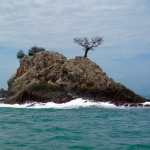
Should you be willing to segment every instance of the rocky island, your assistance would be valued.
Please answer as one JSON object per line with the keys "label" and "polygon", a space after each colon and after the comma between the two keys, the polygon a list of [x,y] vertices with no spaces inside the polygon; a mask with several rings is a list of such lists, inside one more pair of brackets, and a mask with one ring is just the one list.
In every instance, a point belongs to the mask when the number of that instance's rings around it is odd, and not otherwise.
{"label": "rocky island", "polygon": [[132,91],[120,83],[116,83],[113,79],[108,77],[105,72],[103,72],[101,68],[95,63],[86,57],[77,56],[73,59],[67,60],[65,56],[56,52],[42,51],[30,56],[24,56],[20,61],[20,65],[16,72],[8,81],[8,90],[6,95],[10,95],[5,97],[1,102],[9,104],[23,104],[29,102],[41,102],[45,103],[47,102],[64,103],[79,97],[84,98],[98,102],[108,102],[113,103],[118,106],[123,106],[121,105],[130,106],[142,106],[142,104],[148,100],[137,95]]}

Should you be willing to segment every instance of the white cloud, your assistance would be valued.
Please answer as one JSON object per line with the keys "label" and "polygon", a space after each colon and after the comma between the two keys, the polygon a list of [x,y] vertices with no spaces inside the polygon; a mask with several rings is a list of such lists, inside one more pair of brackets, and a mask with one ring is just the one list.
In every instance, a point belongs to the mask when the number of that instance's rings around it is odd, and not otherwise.
{"label": "white cloud", "polygon": [[[141,39],[142,34],[149,32],[148,24],[141,24],[132,14],[131,16],[124,14],[126,7],[130,5],[128,4],[125,5],[125,2],[122,2],[122,5],[116,2],[116,5],[109,4],[108,1],[103,1],[99,2],[95,0],[87,2],[84,0],[77,2],[78,1],[73,2],[68,0],[62,1],[58,0],[58,1],[48,1],[37,0],[33,1],[29,0],[24,2],[16,0],[11,4],[7,0],[5,3],[5,8],[9,8],[11,5],[11,9],[3,10],[3,19],[1,19],[1,24],[0,28],[4,28],[0,33],[4,35],[0,39],[1,40],[5,39],[10,41],[14,41],[20,40],[28,42],[31,39],[29,38],[38,40],[37,43],[44,42],[37,38],[39,37],[48,38],[52,38],[63,36],[63,44],[65,39],[71,38],[74,36],[89,36],[91,37],[97,34],[106,38],[107,39],[106,44],[108,42],[114,44],[120,45],[126,42]],[[143,27],[147,26],[146,30],[139,30],[140,33],[138,35],[137,31],[141,26]],[[24,40],[24,37],[28,37],[28,41]],[[47,39],[44,44],[48,45],[47,44]],[[27,43],[24,43],[25,46]],[[58,46],[56,43],[56,47]],[[136,17],[139,18],[139,16]]]}
{"label": "white cloud", "polygon": [[[73,43],[73,37],[81,37],[88,36],[86,37],[101,36],[104,38],[104,43],[93,52],[90,52],[90,58],[95,60],[96,59],[99,64],[101,62],[100,57],[105,65],[106,69],[110,67],[105,60],[113,61],[118,58],[122,59],[131,58],[141,53],[141,51],[145,53],[150,52],[149,44],[150,34],[150,21],[149,17],[150,13],[149,8],[149,0],[142,1],[138,0],[127,1],[123,1],[113,0],[115,1],[103,0],[100,1],[96,0],[82,0],[78,1],[66,0],[27,0],[23,1],[17,0],[9,1],[11,0],[2,0],[0,8],[0,44],[5,46],[11,47],[14,49],[25,49],[29,48],[34,45],[40,46],[44,47],[48,49],[54,49],[60,51],[69,57],[74,57],[74,55],[82,55],[84,51],[79,52],[82,48],[77,45]],[[121,68],[121,64],[117,66]],[[149,66],[145,64],[147,67]]]}
{"label": "white cloud", "polygon": [[46,4],[46,0],[34,0],[36,4],[42,4],[42,5]]}

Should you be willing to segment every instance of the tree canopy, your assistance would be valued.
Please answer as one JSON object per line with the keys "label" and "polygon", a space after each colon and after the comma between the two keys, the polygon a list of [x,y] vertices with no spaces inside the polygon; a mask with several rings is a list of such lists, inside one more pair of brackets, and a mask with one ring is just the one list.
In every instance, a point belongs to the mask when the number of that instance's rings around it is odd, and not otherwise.
{"label": "tree canopy", "polygon": [[41,47],[33,46],[33,48],[32,46],[30,50],[29,48],[28,55],[31,56],[32,56],[36,53],[41,51],[45,51],[45,49]]}
{"label": "tree canopy", "polygon": [[[41,51],[45,51],[45,49],[41,47],[33,46],[34,47],[30,47],[32,48],[28,50],[28,55],[31,56],[32,56],[36,53]],[[24,50],[19,50],[17,54],[17,58],[20,59],[21,59],[25,56],[27,55],[22,51]]]}
{"label": "tree canopy", "polygon": [[19,50],[17,54],[17,58],[20,59],[24,57],[25,55],[23,51],[24,50]]}

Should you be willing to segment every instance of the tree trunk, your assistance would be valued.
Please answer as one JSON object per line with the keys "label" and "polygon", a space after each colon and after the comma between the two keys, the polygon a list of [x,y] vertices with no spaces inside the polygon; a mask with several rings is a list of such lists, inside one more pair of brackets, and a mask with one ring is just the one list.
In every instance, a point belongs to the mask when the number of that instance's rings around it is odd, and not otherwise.
{"label": "tree trunk", "polygon": [[86,50],[85,53],[84,57],[87,57],[88,50]]}

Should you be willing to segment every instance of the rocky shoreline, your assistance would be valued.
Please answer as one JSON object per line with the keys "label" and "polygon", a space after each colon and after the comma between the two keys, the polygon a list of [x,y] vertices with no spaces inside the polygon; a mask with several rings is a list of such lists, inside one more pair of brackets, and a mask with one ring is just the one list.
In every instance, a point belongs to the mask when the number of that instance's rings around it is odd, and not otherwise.
{"label": "rocky shoreline", "polygon": [[[1,102],[9,104],[23,104],[29,102],[43,102],[43,103],[47,102],[64,103],[74,99],[78,97],[92,100],[96,102],[109,102],[114,104],[117,106],[128,106],[133,107],[144,106],[141,104],[149,100],[136,94],[132,91],[120,83],[116,83],[113,79],[108,77],[97,64],[93,62],[89,59],[85,57],[76,56],[74,59],[67,60],[63,55],[56,52],[50,52],[44,51],[36,53],[34,56],[24,56],[20,61],[20,65],[16,72],[8,81],[8,91],[0,90],[0,96],[5,99],[1,100]],[[149,105],[145,105],[146,107],[150,107]]]}
{"label": "rocky shoreline", "polygon": [[[57,96],[52,98],[52,99],[43,95],[37,94],[32,94],[24,91],[24,92],[17,96],[14,97],[16,98],[12,98],[12,96],[8,97],[7,97],[0,98],[0,103],[9,104],[19,104],[21,105],[27,103],[31,103],[35,102],[42,103],[53,102],[59,104],[68,102],[74,99],[80,98],[88,100],[94,102],[110,102],[108,103],[113,104],[120,107],[120,106],[131,107],[150,107],[150,104],[148,104],[142,105],[146,102],[150,102],[150,100],[148,99],[143,98],[142,101],[138,102],[131,102],[123,100],[113,100],[106,98],[108,97],[101,98],[101,99],[89,96],[78,96],[80,95],[73,96],[69,94],[67,94],[63,96]],[[7,92],[9,91],[4,91]],[[7,95],[8,96],[8,92]]]}

